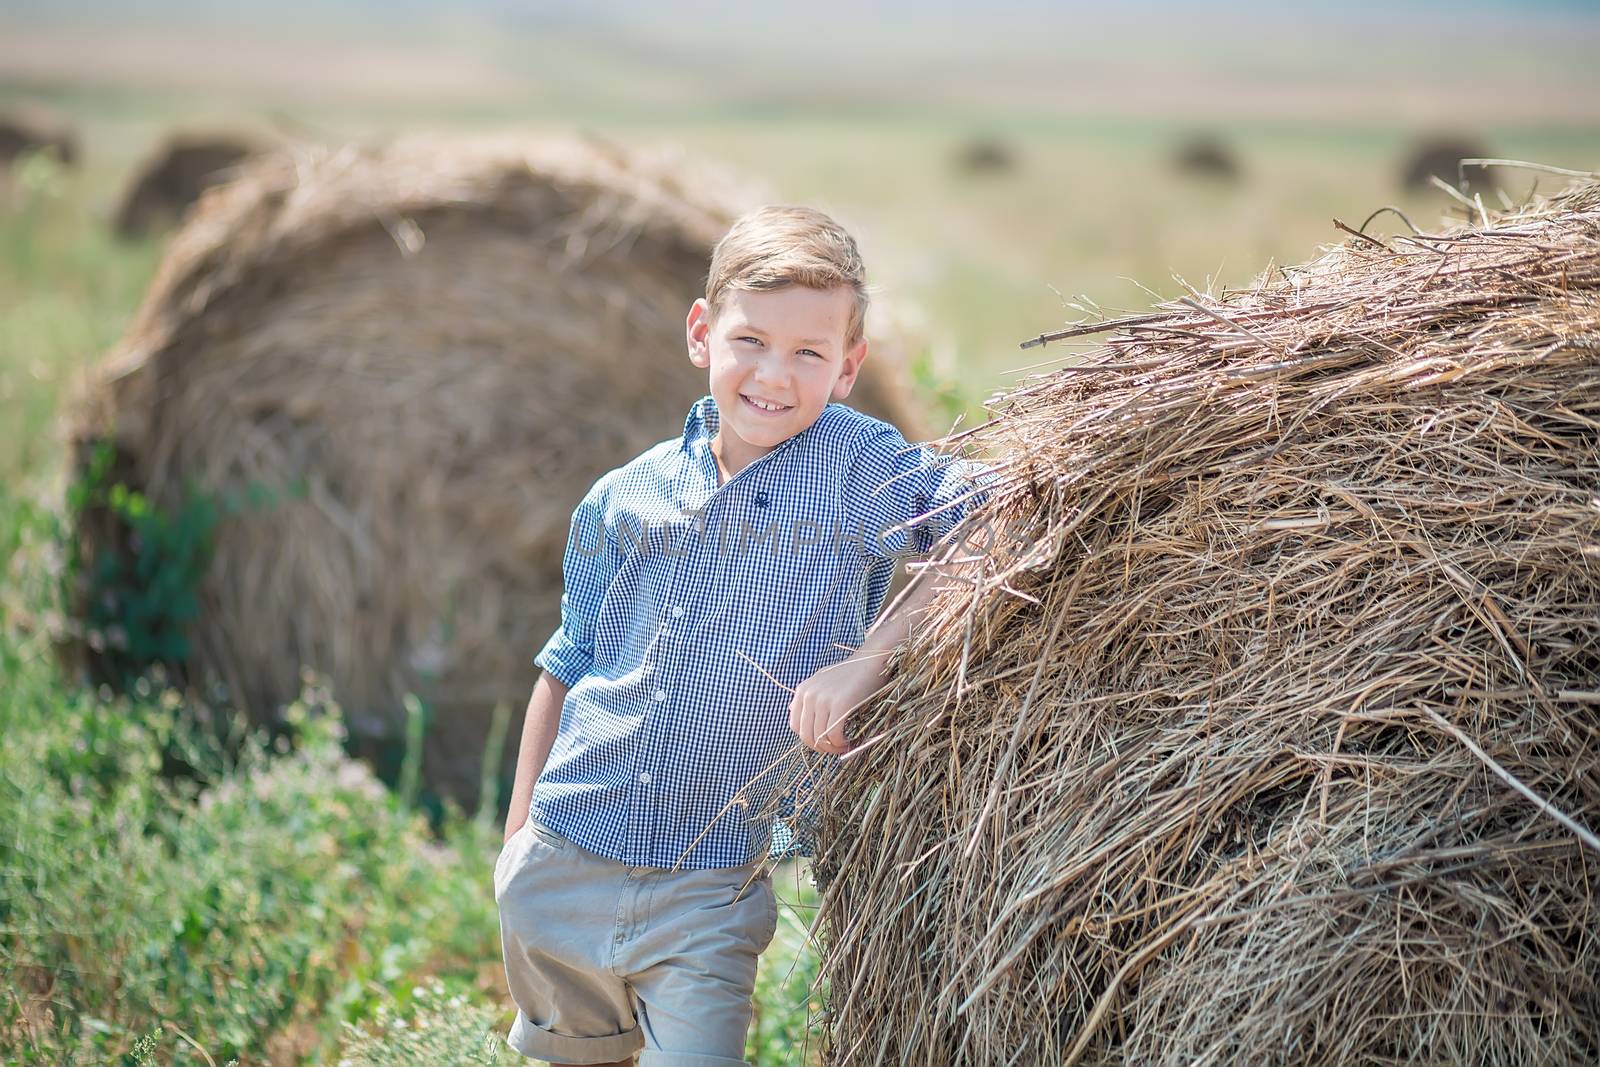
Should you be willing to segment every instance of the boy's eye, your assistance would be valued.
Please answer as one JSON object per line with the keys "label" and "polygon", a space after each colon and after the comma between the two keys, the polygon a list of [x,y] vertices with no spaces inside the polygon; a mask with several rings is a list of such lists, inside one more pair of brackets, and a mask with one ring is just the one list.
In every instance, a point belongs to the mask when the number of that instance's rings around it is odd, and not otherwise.
{"label": "boy's eye", "polygon": [[[735,337],[735,341],[744,342],[756,345],[761,345],[764,343],[761,339],[747,335]],[[823,358],[822,354],[812,349],[807,348],[798,350],[800,354],[812,356],[820,359]]]}

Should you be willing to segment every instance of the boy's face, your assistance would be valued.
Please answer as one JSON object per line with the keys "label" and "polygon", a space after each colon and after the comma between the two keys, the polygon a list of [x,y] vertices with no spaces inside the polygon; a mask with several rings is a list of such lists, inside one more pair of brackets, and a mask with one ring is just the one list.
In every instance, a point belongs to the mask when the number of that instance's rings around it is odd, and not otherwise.
{"label": "boy's face", "polygon": [[846,287],[822,290],[793,285],[769,292],[730,291],[714,321],[705,298],[695,301],[686,322],[690,361],[709,370],[710,390],[722,418],[718,437],[729,466],[741,467],[812,425],[829,401],[847,398],[868,351],[865,338],[847,348],[845,340],[854,298]]}

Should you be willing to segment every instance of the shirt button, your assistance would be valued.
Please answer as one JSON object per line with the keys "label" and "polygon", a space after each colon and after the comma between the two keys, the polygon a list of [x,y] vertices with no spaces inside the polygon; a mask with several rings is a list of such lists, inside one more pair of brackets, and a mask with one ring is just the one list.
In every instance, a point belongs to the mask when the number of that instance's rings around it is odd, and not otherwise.
{"label": "shirt button", "polygon": [[642,784],[649,785],[652,779],[649,771],[639,773],[639,780]]}
{"label": "shirt button", "polygon": [[666,700],[667,694],[665,690],[657,689],[653,695],[654,699],[659,702]]}
{"label": "shirt button", "polygon": [[672,606],[671,613],[674,618],[681,617],[684,613],[684,609],[680,606]]}

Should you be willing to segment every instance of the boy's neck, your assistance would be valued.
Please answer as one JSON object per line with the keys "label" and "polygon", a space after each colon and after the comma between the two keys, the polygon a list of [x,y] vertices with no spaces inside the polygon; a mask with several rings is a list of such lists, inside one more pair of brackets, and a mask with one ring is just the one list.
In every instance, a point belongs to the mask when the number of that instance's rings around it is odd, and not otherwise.
{"label": "boy's neck", "polygon": [[772,449],[758,449],[739,441],[732,450],[723,432],[720,428],[710,443],[710,449],[714,457],[719,476],[718,485],[723,484],[734,477],[747,466]]}

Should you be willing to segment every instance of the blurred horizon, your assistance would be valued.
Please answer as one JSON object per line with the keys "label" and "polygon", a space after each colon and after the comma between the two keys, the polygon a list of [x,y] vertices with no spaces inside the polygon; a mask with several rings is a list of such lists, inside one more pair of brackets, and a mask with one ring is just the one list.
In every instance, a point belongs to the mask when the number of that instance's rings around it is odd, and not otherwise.
{"label": "blurred horizon", "polygon": [[833,0],[783,7],[703,2],[657,5],[631,0],[575,10],[564,4],[477,0],[441,8],[417,0],[208,4],[178,0],[127,6],[108,0],[13,0],[0,14],[0,93],[72,100],[114,87],[159,95],[201,89],[214,98],[254,98],[315,113],[331,106],[414,107],[432,115],[665,114],[687,111],[732,114],[830,112],[1009,116],[1014,120],[1075,118],[1492,126],[1516,121],[1556,126],[1600,124],[1600,5],[1557,0],[1522,3],[1377,2],[1231,5],[1225,12],[1173,2],[1144,3],[1109,11],[1084,3],[1002,0],[982,6],[897,0],[861,8]]}

